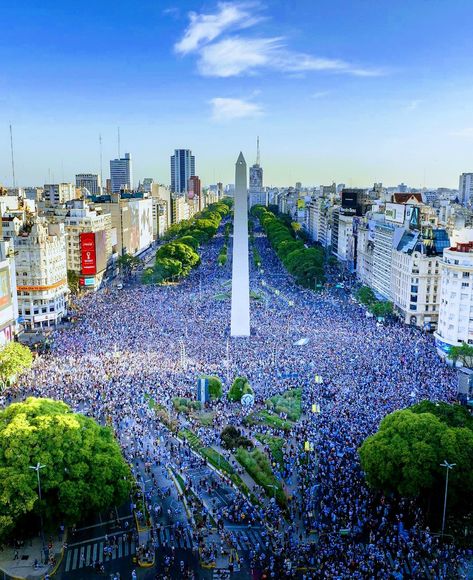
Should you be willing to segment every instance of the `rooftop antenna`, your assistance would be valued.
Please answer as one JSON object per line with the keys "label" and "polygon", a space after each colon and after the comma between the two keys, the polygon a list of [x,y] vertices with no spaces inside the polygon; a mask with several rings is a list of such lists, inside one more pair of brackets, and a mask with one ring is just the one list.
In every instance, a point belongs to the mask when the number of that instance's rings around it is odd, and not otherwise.
{"label": "rooftop antenna", "polygon": [[99,142],[100,162],[100,191],[102,191],[103,168],[102,149],[102,138],[100,133],[99,136]]}
{"label": "rooftop antenna", "polygon": [[118,157],[120,160],[120,127],[118,127],[117,135],[118,147]]}
{"label": "rooftop antenna", "polygon": [[13,189],[17,188],[16,187],[15,169],[14,160],[13,140],[12,133],[12,126],[10,123],[9,127],[10,133],[11,157],[12,173],[13,185]]}
{"label": "rooftop antenna", "polygon": [[259,135],[257,138],[257,152],[256,165],[260,166],[260,152],[259,139]]}

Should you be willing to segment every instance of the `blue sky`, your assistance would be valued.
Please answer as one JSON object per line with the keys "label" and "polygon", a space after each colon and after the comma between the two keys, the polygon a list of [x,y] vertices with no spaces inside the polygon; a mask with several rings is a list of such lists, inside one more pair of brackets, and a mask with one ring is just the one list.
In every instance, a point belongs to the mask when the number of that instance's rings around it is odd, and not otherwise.
{"label": "blue sky", "polygon": [[102,133],[104,174],[108,176],[108,160],[117,154],[117,125],[121,131],[121,151],[133,154],[135,178],[151,177],[169,183],[169,156],[176,147],[190,147],[196,156],[197,171],[205,183],[233,181],[233,167],[240,148],[250,163],[254,161],[256,135],[260,136],[266,184],[282,185],[301,181],[306,184],[338,182],[363,186],[379,180],[392,186],[403,181],[413,186],[457,186],[459,173],[473,170],[473,2],[469,0],[303,0],[255,2],[142,1],[31,1],[3,4],[0,48],[0,183],[11,184],[8,124],[13,123],[17,179],[22,185],[41,184],[49,178],[72,180],[75,173],[99,171],[98,135]]}

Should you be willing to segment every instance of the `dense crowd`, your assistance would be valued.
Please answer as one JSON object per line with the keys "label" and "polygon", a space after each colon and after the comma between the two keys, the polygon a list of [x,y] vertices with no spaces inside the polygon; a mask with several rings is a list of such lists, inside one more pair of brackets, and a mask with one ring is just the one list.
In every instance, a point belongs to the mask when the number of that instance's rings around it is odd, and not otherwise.
{"label": "dense crowd", "polygon": [[[356,450],[367,436],[375,431],[384,415],[423,399],[451,400],[455,393],[453,372],[438,359],[431,338],[412,328],[395,324],[379,324],[348,298],[330,289],[316,295],[295,286],[257,228],[255,242],[263,263],[263,271],[251,268],[251,288],[264,298],[251,304],[251,338],[229,339],[230,301],[213,298],[226,290],[231,269],[216,265],[223,239],[219,234],[202,252],[202,266],[179,285],[157,287],[136,285],[122,290],[109,289],[85,296],[77,302],[78,322],[70,328],[56,332],[51,351],[40,357],[20,386],[22,395],[51,396],[114,426],[126,457],[137,473],[139,462],[196,464],[189,451],[176,454],[165,429],[149,428],[154,423],[148,397],[171,412],[173,396],[196,398],[196,377],[202,373],[221,377],[227,389],[235,376],[246,376],[255,392],[257,409],[269,397],[295,387],[303,388],[303,415],[287,438],[283,474],[292,496],[286,521],[275,503],[268,501],[255,511],[245,500],[221,512],[222,521],[236,521],[243,513],[253,521],[272,525],[265,545],[255,547],[250,559],[269,577],[291,576],[297,564],[309,567],[306,577],[355,578],[456,577],[463,555],[431,534],[425,526],[422,512],[414,502],[393,500],[367,489]],[[245,412],[238,404],[215,403],[218,412],[212,426],[199,426],[198,435],[208,445],[218,444],[221,429],[228,424],[240,425]],[[313,452],[303,453],[306,440],[313,444]],[[303,337],[309,340],[303,347],[293,344]],[[321,413],[311,413],[314,402],[319,404]],[[316,383],[315,374],[322,376],[322,384]],[[184,347],[186,366],[181,365]],[[160,502],[148,505],[151,511]]]}

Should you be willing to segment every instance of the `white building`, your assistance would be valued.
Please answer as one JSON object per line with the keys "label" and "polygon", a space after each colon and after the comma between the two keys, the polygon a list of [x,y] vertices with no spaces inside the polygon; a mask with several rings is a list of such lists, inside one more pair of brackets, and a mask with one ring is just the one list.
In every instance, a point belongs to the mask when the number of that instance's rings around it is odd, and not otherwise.
{"label": "white building", "polygon": [[110,213],[102,213],[96,209],[91,209],[85,200],[77,200],[71,203],[68,214],[64,219],[64,223],[67,240],[66,250],[67,254],[67,269],[76,273],[79,277],[79,283],[81,287],[89,289],[97,289],[101,283],[112,257],[112,245],[111,236],[112,222]]}
{"label": "white building", "polygon": [[394,226],[387,223],[375,222],[375,235],[373,255],[372,276],[372,287],[381,297],[392,300],[391,279],[392,255],[393,250]]}
{"label": "white building", "polygon": [[14,255],[13,244],[11,240],[0,240],[0,346],[4,345],[12,340],[17,332],[18,306],[16,284],[16,277]]}
{"label": "white building", "polygon": [[464,205],[468,204],[473,197],[473,173],[461,173],[459,180],[459,198],[460,202]]}
{"label": "white building", "polygon": [[55,206],[62,205],[69,201],[73,200],[76,196],[75,188],[72,183],[61,183],[57,184],[45,184],[42,195],[43,201],[47,206]]}
{"label": "white building", "polygon": [[444,251],[442,262],[440,308],[437,332],[435,334],[436,344],[439,354],[445,356],[451,346],[458,346],[464,343],[473,344],[473,241],[458,243]]}
{"label": "white building", "polygon": [[122,190],[133,190],[133,181],[132,160],[129,153],[125,153],[125,158],[110,160],[111,193],[118,193]]}
{"label": "white building", "polygon": [[76,184],[76,188],[82,189],[86,189],[92,195],[99,195],[101,192],[101,180],[99,174],[78,174],[75,176]]}
{"label": "white building", "polygon": [[33,221],[25,224],[19,236],[14,240],[17,290],[19,314],[26,328],[50,327],[56,325],[66,313],[66,301],[69,291],[67,281],[66,248],[66,238],[63,224],[48,224],[45,218],[37,218]]}
{"label": "white building", "polygon": [[364,285],[371,287],[373,283],[373,265],[374,243],[374,229],[375,225],[374,220],[368,219],[364,219],[360,224],[358,228],[357,247],[357,253],[356,274],[359,281]]}
{"label": "white building", "polygon": [[440,266],[443,250],[450,245],[446,230],[434,230],[424,232],[423,236],[417,231],[405,230],[400,239],[395,241],[392,257],[392,298],[395,309],[405,323],[415,325],[425,330],[434,330],[437,326],[440,301]]}

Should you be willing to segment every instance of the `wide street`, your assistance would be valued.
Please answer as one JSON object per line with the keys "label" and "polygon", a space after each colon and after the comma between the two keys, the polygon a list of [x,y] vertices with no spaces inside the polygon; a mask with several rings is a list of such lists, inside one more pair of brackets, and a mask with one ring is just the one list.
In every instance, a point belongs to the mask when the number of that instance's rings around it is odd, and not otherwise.
{"label": "wide street", "polygon": [[[262,267],[256,269],[251,258],[251,338],[229,339],[230,301],[224,298],[231,272],[231,258],[223,268],[216,263],[223,242],[222,225],[219,234],[201,250],[202,265],[180,284],[158,287],[131,285],[121,289],[109,289],[81,298],[78,324],[57,334],[52,350],[37,361],[29,374],[22,379],[21,393],[57,398],[113,427],[144,496],[113,514],[98,516],[98,521],[80,523],[70,542],[59,574],[63,578],[94,578],[90,563],[103,564],[106,575],[120,572],[120,578],[131,578],[134,568],[139,578],[183,577],[209,578],[220,573],[200,568],[200,559],[234,570],[233,578],[258,578],[263,570],[289,578],[299,566],[308,577],[390,577],[403,571],[411,576],[433,578],[455,573],[461,557],[452,547],[441,547],[437,538],[424,528],[422,512],[413,504],[399,506],[372,493],[365,485],[356,450],[387,413],[426,398],[450,401],[454,395],[454,374],[438,360],[430,337],[398,324],[380,325],[349,299],[345,291],[329,290],[316,294],[294,286],[257,225],[254,244],[262,258]],[[287,495],[287,507],[282,507],[237,463],[235,454],[221,449],[220,433],[226,425],[241,426],[246,415],[264,410],[267,398],[294,388],[302,388],[302,417],[283,432],[283,424],[260,421],[244,428],[258,450],[267,455]],[[172,397],[196,398],[196,379],[201,373],[221,377],[226,391],[236,376],[246,376],[255,392],[256,406],[249,411],[224,399],[211,404],[204,415],[178,416],[173,409]],[[183,427],[199,439],[200,445],[219,455],[217,467],[211,467],[182,438]],[[283,458],[278,469],[269,451],[257,437],[284,438]],[[251,501],[228,481],[219,464],[225,461],[252,495]],[[151,568],[141,570],[133,559],[140,547],[153,563]],[[411,534],[408,544],[397,532],[399,513]],[[146,529],[137,534],[130,507]],[[150,526],[145,526],[143,511],[150,515]],[[312,414],[312,404],[317,403],[321,412]],[[179,434],[167,428],[177,423]],[[187,490],[177,489],[179,479]],[[407,345],[417,343],[416,352]]]}

